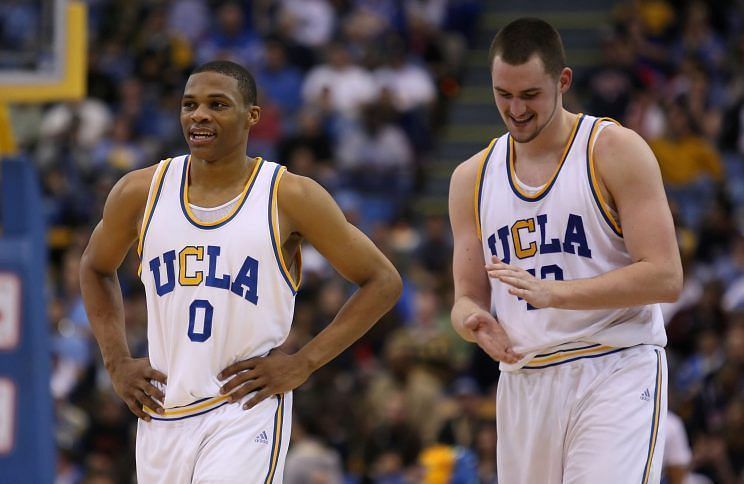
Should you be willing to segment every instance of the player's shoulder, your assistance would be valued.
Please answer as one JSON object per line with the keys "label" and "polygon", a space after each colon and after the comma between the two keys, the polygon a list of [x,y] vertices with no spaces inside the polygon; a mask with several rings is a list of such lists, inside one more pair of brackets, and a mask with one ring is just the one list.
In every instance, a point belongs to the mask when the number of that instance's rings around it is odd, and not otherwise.
{"label": "player's shoulder", "polygon": [[336,215],[344,216],[333,197],[320,183],[309,177],[293,173],[289,171],[283,171],[276,192],[276,201],[280,214],[280,220],[287,223],[280,223],[281,229],[287,233],[297,232],[304,237],[308,230],[308,224],[312,224],[319,220],[326,220]]}
{"label": "player's shoulder", "polygon": [[147,167],[131,171],[122,176],[114,185],[108,197],[106,204],[108,209],[136,214],[144,210],[147,200],[151,183],[159,164],[154,164]]}
{"label": "player's shoulder", "polygon": [[593,160],[601,180],[612,190],[612,186],[617,187],[617,183],[633,183],[658,171],[658,163],[651,149],[645,140],[637,133],[631,129],[614,124],[606,127],[600,132],[596,139],[593,151]]}
{"label": "player's shoulder", "polygon": [[627,153],[632,153],[637,150],[642,149],[647,149],[648,146],[645,140],[637,133],[633,130],[615,123],[611,123],[604,127],[597,137],[594,147],[594,154],[597,159],[622,157]]}
{"label": "player's shoulder", "polygon": [[158,163],[144,168],[131,171],[127,173],[118,180],[113,189],[118,190],[121,196],[128,198],[134,198],[147,197],[152,179],[158,167]]}
{"label": "player's shoulder", "polygon": [[324,190],[319,183],[311,178],[293,173],[286,169],[282,175],[278,190],[280,201],[286,201],[294,203],[301,203],[303,199],[312,195],[312,193],[318,190]]}
{"label": "player's shoulder", "polygon": [[331,194],[321,183],[311,177],[300,175],[284,169],[278,187],[278,197],[280,205],[285,205],[291,203],[303,209],[313,203],[321,202],[325,200],[332,200]]}

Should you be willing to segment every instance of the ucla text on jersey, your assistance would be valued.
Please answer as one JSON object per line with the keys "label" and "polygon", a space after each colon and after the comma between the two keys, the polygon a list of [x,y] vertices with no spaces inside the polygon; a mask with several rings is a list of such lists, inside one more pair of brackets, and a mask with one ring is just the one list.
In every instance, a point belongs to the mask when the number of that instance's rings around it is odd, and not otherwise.
{"label": "ucla text on jersey", "polygon": [[[254,304],[258,302],[257,284],[259,272],[259,261],[248,255],[235,275],[225,274],[217,276],[216,269],[221,250],[219,246],[206,245],[206,261],[204,246],[189,245],[178,251],[170,250],[161,255],[150,260],[148,264],[158,296],[163,296],[174,290],[177,281],[180,286],[205,286],[219,289],[228,290]],[[165,276],[161,267],[164,266]],[[176,263],[178,268],[176,272]]]}

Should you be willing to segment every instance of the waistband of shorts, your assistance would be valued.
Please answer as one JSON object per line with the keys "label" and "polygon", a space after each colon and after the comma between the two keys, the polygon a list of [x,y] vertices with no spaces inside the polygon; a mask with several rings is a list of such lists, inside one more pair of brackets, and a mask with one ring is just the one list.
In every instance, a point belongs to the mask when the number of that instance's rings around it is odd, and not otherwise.
{"label": "waistband of shorts", "polygon": [[153,420],[166,421],[175,421],[197,416],[207,413],[229,403],[229,395],[220,395],[215,397],[209,397],[197,400],[189,404],[182,406],[166,408],[163,414],[158,414],[153,410],[145,406],[143,410],[150,415]]}
{"label": "waistband of shorts", "polygon": [[538,354],[529,360],[521,369],[531,370],[548,368],[587,358],[596,358],[612,354],[626,350],[636,346],[624,347],[615,347],[604,345],[597,343],[580,343],[569,343],[551,349],[546,352]]}

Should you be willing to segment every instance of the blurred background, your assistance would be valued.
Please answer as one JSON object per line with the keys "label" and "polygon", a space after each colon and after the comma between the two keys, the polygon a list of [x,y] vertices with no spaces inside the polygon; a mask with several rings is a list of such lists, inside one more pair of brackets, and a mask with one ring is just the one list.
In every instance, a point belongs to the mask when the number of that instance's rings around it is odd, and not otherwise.
{"label": "blurred background", "polygon": [[[78,277],[79,259],[109,191],[122,174],[187,151],[178,120],[180,94],[192,67],[215,58],[230,59],[247,67],[257,79],[262,118],[250,134],[249,154],[286,164],[292,172],[314,178],[333,194],[349,220],[364,230],[400,270],[406,287],[399,303],[358,343],[311,377],[295,394],[294,422],[285,483],[495,483],[495,392],[499,368],[475,346],[461,341],[451,328],[451,235],[446,206],[449,176],[455,166],[505,132],[492,98],[486,50],[499,26],[526,14],[546,19],[561,31],[575,82],[564,102],[571,111],[613,117],[643,135],[658,158],[675,220],[685,272],[684,290],[678,303],[663,305],[668,335],[670,414],[665,464],[668,483],[744,483],[744,1],[627,0],[501,1],[455,0],[87,0],[87,95],[78,101],[10,104],[10,118],[20,152],[39,173],[48,253],[43,299],[48,327],[56,455],[55,483],[133,483],[135,418],[113,392],[82,306]],[[303,286],[298,294],[293,329],[283,349],[293,352],[325,327],[353,289],[310,247],[303,248]],[[0,67],[6,70],[38,62],[39,56],[21,57],[20,46],[38,47],[40,26],[48,1],[3,0],[0,6]],[[128,339],[134,354],[146,354],[146,314],[144,293],[136,274],[136,253],[118,272],[125,297]]]}

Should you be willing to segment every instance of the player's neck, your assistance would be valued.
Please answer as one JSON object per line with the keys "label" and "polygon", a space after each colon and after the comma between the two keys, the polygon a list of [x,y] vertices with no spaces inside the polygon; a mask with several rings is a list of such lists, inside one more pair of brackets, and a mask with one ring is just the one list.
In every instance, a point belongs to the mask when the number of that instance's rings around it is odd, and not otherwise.
{"label": "player's neck", "polygon": [[193,156],[191,158],[189,174],[189,184],[207,188],[226,188],[238,184],[243,184],[255,166],[258,160],[254,158],[247,157],[245,154],[239,153],[216,161],[206,161]]}
{"label": "player's neck", "polygon": [[550,154],[559,151],[563,151],[574,126],[577,115],[559,107],[551,120],[540,133],[537,137],[526,143],[517,143],[516,149],[522,159],[543,159],[546,154]]}

